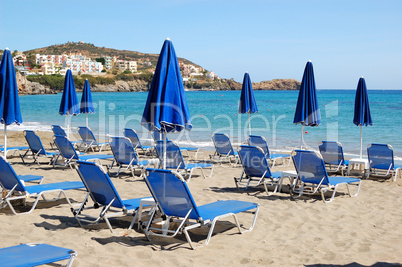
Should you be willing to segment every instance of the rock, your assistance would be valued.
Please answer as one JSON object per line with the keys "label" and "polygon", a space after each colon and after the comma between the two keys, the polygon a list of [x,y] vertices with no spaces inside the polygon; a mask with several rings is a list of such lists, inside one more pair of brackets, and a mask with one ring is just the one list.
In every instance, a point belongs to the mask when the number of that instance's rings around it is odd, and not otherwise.
{"label": "rock", "polygon": [[44,86],[36,82],[31,82],[28,87],[27,89],[27,93],[30,94],[35,95],[42,94],[46,94],[46,90]]}
{"label": "rock", "polygon": [[264,81],[257,83],[253,83],[253,89],[256,90],[299,90],[300,88],[301,83],[294,79],[274,79],[270,81]]}
{"label": "rock", "polygon": [[[124,81],[120,80],[115,82],[115,84],[103,85],[102,84],[92,85],[91,90],[95,92],[133,92],[148,91],[150,87],[151,83],[140,79],[133,79],[135,80]],[[264,81],[257,83],[253,83],[253,90],[299,90],[301,83],[294,79],[274,79],[270,81]],[[193,90],[204,90],[208,91],[227,90],[241,90],[242,84],[237,82],[232,79],[223,79],[217,82],[209,82],[196,84],[191,87],[187,87],[188,83],[184,84],[186,89]],[[58,92],[35,82],[28,81],[26,77],[18,72],[16,74],[17,78],[17,82],[20,94],[54,94]]]}

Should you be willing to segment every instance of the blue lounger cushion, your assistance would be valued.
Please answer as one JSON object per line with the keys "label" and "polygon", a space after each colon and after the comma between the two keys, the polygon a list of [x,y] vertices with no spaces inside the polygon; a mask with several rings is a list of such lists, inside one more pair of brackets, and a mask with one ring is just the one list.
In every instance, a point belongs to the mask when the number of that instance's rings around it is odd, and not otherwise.
{"label": "blue lounger cushion", "polygon": [[[26,146],[19,146],[17,147],[7,147],[7,150],[25,150],[30,148]],[[0,147],[0,151],[4,152],[2,151],[4,151],[4,147]]]}
{"label": "blue lounger cushion", "polygon": [[[144,197],[142,198],[128,199],[122,200],[122,202],[127,210],[136,210],[140,207],[140,203],[143,198],[144,200]],[[148,206],[149,205],[144,205],[144,207]]]}
{"label": "blue lounger cushion", "polygon": [[186,168],[188,169],[201,168],[208,168],[213,166],[213,164],[205,163],[188,163],[190,164],[186,164]]}
{"label": "blue lounger cushion", "polygon": [[291,155],[289,154],[270,154],[270,158],[274,159],[272,158],[279,158],[288,157]]}
{"label": "blue lounger cushion", "polygon": [[38,194],[45,191],[56,190],[67,190],[85,188],[84,184],[82,182],[78,181],[68,181],[64,182],[54,183],[48,184],[44,184],[27,186],[25,187],[26,191],[30,194]]}
{"label": "blue lounger cushion", "polygon": [[258,208],[258,204],[250,202],[241,201],[235,200],[221,200],[223,201],[219,201],[199,206],[198,205],[198,209],[200,216],[204,219],[202,220],[206,220],[208,219],[212,221],[213,220],[217,217],[222,215],[223,214],[233,213],[235,214],[246,211],[252,209]]}
{"label": "blue lounger cushion", "polygon": [[80,154],[79,159],[84,161],[94,159],[110,159],[114,158],[113,155],[99,154],[96,154],[92,155],[81,155]]}
{"label": "blue lounger cushion", "polygon": [[18,175],[18,178],[21,180],[28,182],[33,181],[40,180],[44,177],[43,176],[35,175]]}
{"label": "blue lounger cushion", "polygon": [[0,249],[0,258],[2,263],[6,265],[11,267],[24,266],[35,266],[47,264],[63,260],[71,259],[74,256],[76,256],[76,252],[70,249],[44,244],[28,245],[30,244],[22,244],[20,245],[3,248]]}
{"label": "blue lounger cushion", "polygon": [[335,177],[328,176],[328,178],[329,184],[334,185],[346,183],[356,183],[360,182],[360,179],[348,177],[343,177],[339,176]]}

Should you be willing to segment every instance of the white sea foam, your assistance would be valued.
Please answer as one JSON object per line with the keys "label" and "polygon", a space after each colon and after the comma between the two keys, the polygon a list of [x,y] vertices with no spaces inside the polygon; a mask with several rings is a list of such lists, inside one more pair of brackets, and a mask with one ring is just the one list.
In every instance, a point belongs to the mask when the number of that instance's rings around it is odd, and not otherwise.
{"label": "white sea foam", "polygon": [[[47,125],[42,123],[34,122],[25,122],[19,125],[14,124],[10,125],[7,126],[7,131],[22,131],[26,130],[41,131],[51,131],[51,125]],[[1,130],[5,129],[3,128],[5,127],[1,127]]]}

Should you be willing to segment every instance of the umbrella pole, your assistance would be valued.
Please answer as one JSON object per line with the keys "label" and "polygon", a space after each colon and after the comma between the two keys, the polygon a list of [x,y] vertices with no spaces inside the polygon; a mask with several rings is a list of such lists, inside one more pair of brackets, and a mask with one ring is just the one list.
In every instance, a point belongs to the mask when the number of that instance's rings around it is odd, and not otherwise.
{"label": "umbrella pole", "polygon": [[301,136],[300,150],[301,148],[302,150],[302,145],[304,142],[303,137],[304,125],[302,125]]}
{"label": "umbrella pole", "polygon": [[248,117],[249,127],[249,135],[251,135],[251,124],[250,117],[250,113],[248,113]]}
{"label": "umbrella pole", "polygon": [[163,139],[163,169],[166,169],[166,145],[167,141],[166,137],[167,139],[166,135],[167,135],[165,131],[164,130]]}
{"label": "umbrella pole", "polygon": [[67,135],[67,139],[71,139],[69,137],[70,128],[69,123],[69,117],[68,113],[66,117],[66,121]]}
{"label": "umbrella pole", "polygon": [[5,123],[4,125],[4,156],[6,159],[7,151],[7,127]]}
{"label": "umbrella pole", "polygon": [[362,159],[362,125],[360,125],[360,159]]}
{"label": "umbrella pole", "polygon": [[88,114],[86,114],[86,126],[88,129]]}

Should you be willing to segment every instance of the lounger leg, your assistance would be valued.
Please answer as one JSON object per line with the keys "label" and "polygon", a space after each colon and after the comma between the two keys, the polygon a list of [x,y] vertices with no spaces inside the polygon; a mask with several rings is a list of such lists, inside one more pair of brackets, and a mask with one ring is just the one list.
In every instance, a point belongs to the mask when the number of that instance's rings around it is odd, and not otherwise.
{"label": "lounger leg", "polygon": [[394,177],[393,181],[396,182],[397,178],[398,176],[399,178],[400,172],[400,168],[397,168],[395,171]]}
{"label": "lounger leg", "polygon": [[332,196],[331,196],[329,200],[325,200],[325,198],[324,194],[330,190],[327,188],[320,189],[321,196],[324,203],[328,203],[332,202],[336,193],[336,191],[338,186],[337,184],[333,190]]}
{"label": "lounger leg", "polygon": [[212,165],[209,177],[210,179],[212,176],[213,170],[213,166]]}
{"label": "lounger leg", "polygon": [[354,197],[358,195],[359,193],[360,188],[361,184],[361,181],[359,181],[357,185],[357,189],[355,193],[355,194],[352,195],[350,191],[349,184],[346,184],[349,196],[352,197]]}
{"label": "lounger leg", "polygon": [[[273,191],[274,192],[269,192],[267,185],[267,181],[264,180],[263,185],[264,183],[265,190],[268,196],[270,196],[276,193],[278,190],[279,183],[281,183],[283,178],[283,176],[276,182],[275,183],[274,179],[270,179],[270,184],[271,182],[270,186],[273,185],[275,185],[275,187]],[[281,189],[281,186],[280,187]]]}

